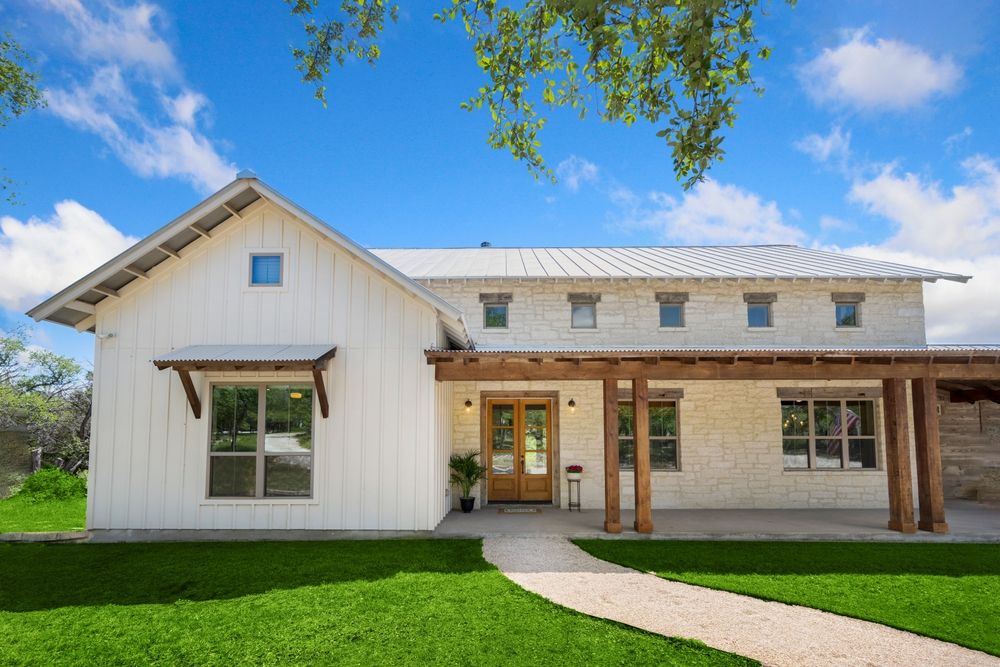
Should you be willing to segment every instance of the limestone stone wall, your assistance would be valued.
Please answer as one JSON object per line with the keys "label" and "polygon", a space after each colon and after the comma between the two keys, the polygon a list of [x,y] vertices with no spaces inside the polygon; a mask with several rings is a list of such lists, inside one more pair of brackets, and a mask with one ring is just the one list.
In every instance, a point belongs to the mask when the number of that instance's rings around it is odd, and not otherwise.
{"label": "limestone stone wall", "polygon": [[[611,281],[424,280],[425,285],[464,311],[474,340],[481,345],[646,345],[687,346],[710,345],[852,346],[877,345],[916,345],[926,343],[921,282],[917,281],[872,282],[856,281],[705,281],[653,280]],[[596,330],[570,329],[570,307],[566,294],[573,292],[600,292]],[[867,298],[862,305],[862,327],[852,329],[836,329],[832,292],[863,292]],[[680,329],[659,330],[659,312],[655,292],[688,292],[689,300],[685,307],[686,326]],[[480,293],[511,292],[508,330],[484,330]],[[776,292],[777,300],[773,305],[773,328],[748,329],[744,292]]]}
{"label": "limestone stone wall", "polygon": [[[659,381],[650,383],[650,387],[683,388],[685,397],[679,401],[680,471],[652,473],[653,508],[887,508],[887,482],[884,467],[884,445],[881,410],[876,410],[879,445],[879,469],[868,471],[785,471],[782,464],[780,402],[775,393],[778,386],[878,386],[878,382],[708,381],[673,383]],[[602,385],[594,381],[564,382],[454,382],[454,451],[480,450],[480,391],[558,391],[559,451],[553,462],[559,478],[557,486],[560,507],[567,506],[564,466],[572,464],[583,464],[582,498],[584,508],[604,508]],[[621,472],[621,500],[623,509],[634,505],[632,471]],[[566,403],[572,398],[577,404],[572,413]],[[467,413],[464,402],[471,399],[473,406]]]}
{"label": "limestone stone wall", "polygon": [[996,479],[1000,469],[1000,405],[987,401],[981,401],[974,404],[962,403],[950,403],[948,392],[939,392],[938,398],[941,409],[940,431],[944,489],[946,498],[979,498],[981,494],[985,497],[1000,490],[1000,484]]}

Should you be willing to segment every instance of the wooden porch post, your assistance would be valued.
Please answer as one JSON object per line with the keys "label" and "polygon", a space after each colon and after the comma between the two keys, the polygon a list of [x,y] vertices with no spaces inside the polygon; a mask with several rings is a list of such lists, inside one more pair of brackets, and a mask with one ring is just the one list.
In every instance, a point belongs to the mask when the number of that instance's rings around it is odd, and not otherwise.
{"label": "wooden porch post", "polygon": [[928,376],[912,380],[912,392],[914,413],[919,510],[918,529],[938,533],[948,533],[948,527],[945,519],[940,446],[939,423],[937,408],[936,381]]}
{"label": "wooden porch post", "polygon": [[905,533],[917,532],[914,522],[912,484],[909,450],[908,416],[905,380],[900,378],[883,379],[883,399],[885,422],[886,446],[886,468],[888,480],[889,509],[890,515],[887,528]]}
{"label": "wooden porch post", "polygon": [[650,452],[649,431],[648,379],[643,375],[632,380],[633,388],[634,436],[635,461],[634,465],[635,489],[635,516],[634,529],[640,533],[651,533],[653,529],[651,510]]}
{"label": "wooden porch post", "polygon": [[622,532],[620,509],[619,443],[618,434],[618,381],[614,379],[604,379],[603,384],[604,408],[604,454],[605,508],[606,516],[604,524],[605,531],[609,533],[618,533]]}

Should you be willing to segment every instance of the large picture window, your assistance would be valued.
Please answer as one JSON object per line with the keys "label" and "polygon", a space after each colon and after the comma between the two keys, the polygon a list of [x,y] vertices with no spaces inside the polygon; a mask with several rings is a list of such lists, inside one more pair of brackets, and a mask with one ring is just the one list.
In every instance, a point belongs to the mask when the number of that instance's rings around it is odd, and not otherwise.
{"label": "large picture window", "polygon": [[212,386],[211,430],[208,495],[212,497],[311,497],[313,417],[313,386],[295,384],[223,385]]}
{"label": "large picture window", "polygon": [[[651,470],[678,470],[677,401],[649,401],[650,461]],[[634,426],[634,407],[631,401],[619,403],[618,415],[619,429],[619,470],[633,470],[635,461]]]}
{"label": "large picture window", "polygon": [[781,400],[783,460],[785,470],[802,469],[873,469],[877,467],[877,450],[875,432],[875,405],[873,400],[859,399],[821,400],[817,399]]}

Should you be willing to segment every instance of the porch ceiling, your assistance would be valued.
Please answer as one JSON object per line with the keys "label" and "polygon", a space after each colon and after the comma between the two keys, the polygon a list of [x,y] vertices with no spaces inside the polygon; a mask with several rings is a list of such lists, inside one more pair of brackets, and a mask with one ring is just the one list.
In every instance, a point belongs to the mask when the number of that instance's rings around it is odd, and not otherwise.
{"label": "porch ceiling", "polygon": [[425,351],[428,363],[436,366],[437,380],[542,380],[627,379],[631,378],[708,380],[801,379],[873,379],[921,377],[1000,381],[1000,345],[976,346],[943,345],[887,348],[623,348],[478,349],[473,351],[430,349]]}

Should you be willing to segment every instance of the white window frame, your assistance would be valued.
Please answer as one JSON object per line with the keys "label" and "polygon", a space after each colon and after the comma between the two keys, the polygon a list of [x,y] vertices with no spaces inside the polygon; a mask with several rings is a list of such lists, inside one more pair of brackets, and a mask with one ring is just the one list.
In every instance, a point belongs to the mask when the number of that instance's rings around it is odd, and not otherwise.
{"label": "white window frame", "polygon": [[[482,304],[483,308],[483,331],[505,331],[509,329],[510,323],[510,304],[503,302],[485,302]],[[505,325],[501,327],[497,326],[488,326],[487,321],[486,312],[488,308],[495,308],[498,307],[503,307],[505,312]]]}
{"label": "white window frame", "polygon": [[[863,324],[862,315],[862,306],[861,302],[851,301],[841,301],[837,302],[834,302],[834,310],[835,328],[842,330],[856,330],[862,328]],[[837,320],[837,309],[842,306],[853,306],[855,309],[855,317],[856,323],[853,325],[841,325]]]}
{"label": "white window frame", "polygon": [[[246,248],[244,252],[244,269],[243,292],[284,292],[289,290],[289,250],[285,248]],[[257,285],[252,283],[252,262],[254,256],[272,256],[279,255],[281,264],[281,283],[277,285]]]}
{"label": "white window frame", "polygon": [[[774,328],[774,324],[773,303],[769,302],[755,302],[751,301],[746,303],[747,313],[747,328],[751,330],[761,330]],[[767,324],[762,326],[760,325],[754,325],[750,323],[750,309],[754,307],[760,307],[762,306],[767,308]]]}
{"label": "white window frame", "polygon": [[[314,501],[315,497],[317,405],[317,393],[314,382],[301,378],[294,378],[283,380],[251,381],[232,381],[220,380],[209,383],[207,412],[208,416],[207,450],[208,456],[206,463],[205,499],[209,501],[241,501],[289,503]],[[268,386],[281,386],[292,385],[313,386],[312,423],[311,441],[314,448],[308,454],[300,453],[269,454],[272,456],[311,456],[310,466],[309,495],[297,496],[265,496],[265,475],[266,469],[265,430],[260,427],[265,418],[266,404],[266,390]],[[253,452],[212,452],[213,426],[214,388],[218,386],[256,386],[258,390],[258,416],[257,449]],[[212,457],[234,457],[256,458],[255,491],[254,496],[220,496],[211,494],[212,476]]]}
{"label": "white window frame", "polygon": [[[658,319],[659,329],[667,331],[687,329],[686,314],[686,303],[658,303]],[[662,324],[662,315],[664,307],[670,308],[675,307],[679,308],[680,312],[680,324],[676,326],[666,326]]]}
{"label": "white window frame", "polygon": [[[570,329],[574,331],[595,331],[598,329],[597,310],[597,301],[591,302],[574,302],[570,303]],[[573,320],[573,310],[578,307],[589,307],[593,309],[594,318],[593,316],[594,326],[590,327],[579,327],[574,325]]]}

